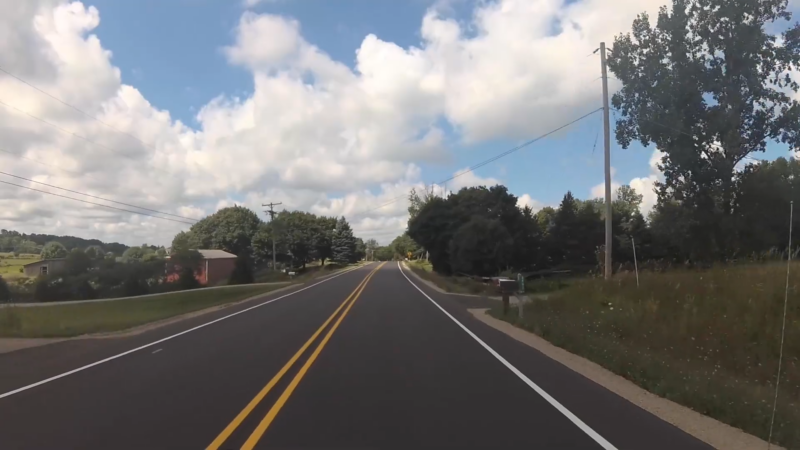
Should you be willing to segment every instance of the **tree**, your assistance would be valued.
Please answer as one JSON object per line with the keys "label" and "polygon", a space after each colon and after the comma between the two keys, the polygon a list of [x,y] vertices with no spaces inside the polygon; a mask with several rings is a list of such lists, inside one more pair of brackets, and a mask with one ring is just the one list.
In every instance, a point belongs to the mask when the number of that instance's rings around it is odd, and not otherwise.
{"label": "tree", "polygon": [[103,258],[105,254],[103,248],[97,245],[93,245],[88,247],[84,251],[89,258],[93,260]]}
{"label": "tree", "polygon": [[454,272],[472,275],[489,276],[498,274],[509,264],[513,247],[513,241],[511,235],[498,219],[489,219],[479,216],[474,216],[471,220],[459,227],[450,242],[449,254],[451,267]]}
{"label": "tree", "polygon": [[91,267],[93,263],[92,258],[83,251],[79,249],[74,249],[68,253],[65,260],[65,271],[68,276],[77,276],[86,273]]}
{"label": "tree", "polygon": [[11,301],[11,293],[7,283],[1,276],[0,279],[0,302],[6,303]]}
{"label": "tree", "polygon": [[244,252],[238,256],[235,262],[234,270],[232,272],[228,281],[229,285],[245,284],[254,283],[254,276],[252,264],[249,256],[249,252]]}
{"label": "tree", "polygon": [[364,244],[366,249],[367,257],[374,261],[375,258],[374,252],[380,247],[376,239],[367,239]]}
{"label": "tree", "polygon": [[355,238],[355,251],[354,255],[353,262],[362,260],[366,258],[366,245],[361,238]]}
{"label": "tree", "polygon": [[313,234],[313,245],[316,258],[320,260],[322,266],[324,266],[325,260],[331,258],[332,252],[332,242],[333,234],[337,224],[337,219],[334,217],[318,217],[316,225]]}
{"label": "tree", "polygon": [[168,270],[172,273],[181,273],[180,271],[185,268],[190,268],[193,272],[198,269],[203,259],[202,254],[196,250],[181,249],[174,252],[170,255],[169,262],[169,266]]}
{"label": "tree", "polygon": [[142,247],[130,247],[122,254],[123,262],[127,263],[132,262],[140,262],[144,259],[146,252]]}
{"label": "tree", "polygon": [[189,232],[182,236],[177,236],[173,241],[173,247],[185,247],[197,249],[221,249],[237,255],[245,250],[250,250],[253,238],[262,222],[255,212],[244,207],[235,206],[222,209],[192,225]]}
{"label": "tree", "polygon": [[190,234],[184,231],[181,231],[174,237],[171,246],[171,251],[186,250],[190,249],[191,245],[190,241],[191,237]]}
{"label": "tree", "polygon": [[338,219],[336,227],[333,234],[332,243],[332,260],[339,264],[347,264],[354,261],[355,254],[355,250],[356,241],[351,228],[345,218],[342,217]]}
{"label": "tree", "polygon": [[55,241],[51,241],[44,245],[40,255],[41,259],[56,259],[65,258],[67,255],[67,250],[64,245],[60,243]]}
{"label": "tree", "polygon": [[656,26],[652,28],[648,14],[640,14],[633,24],[632,33],[616,37],[608,62],[609,68],[624,86],[611,100],[620,115],[616,128],[616,139],[625,149],[636,139],[646,146],[653,142],[664,154],[659,166],[664,174],[664,181],[657,183],[659,203],[677,200],[676,205],[687,210],[691,218],[687,229],[696,258],[709,259],[735,251],[735,227],[732,219],[736,188],[735,167],[752,153],[765,151],[768,140],[788,144],[792,151],[800,150],[800,104],[790,95],[798,90],[798,83],[786,73],[797,68],[800,61],[800,25],[796,24],[782,34],[779,45],[776,36],[766,32],[766,24],[791,18],[785,0],[752,0],[736,2],[725,0],[673,0],[671,11],[664,7],[659,12]]}

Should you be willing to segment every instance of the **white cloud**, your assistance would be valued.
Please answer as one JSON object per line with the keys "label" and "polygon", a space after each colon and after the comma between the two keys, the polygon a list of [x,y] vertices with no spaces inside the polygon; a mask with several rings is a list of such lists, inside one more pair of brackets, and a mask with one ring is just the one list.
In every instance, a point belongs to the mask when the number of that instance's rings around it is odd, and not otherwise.
{"label": "white cloud", "polygon": [[[658,150],[654,150],[649,161],[650,174],[646,176],[633,178],[628,184],[639,194],[643,197],[640,207],[642,214],[646,217],[652,209],[657,203],[657,195],[654,189],[657,181],[663,180],[663,173],[657,168],[664,153]],[[605,194],[604,188],[605,184],[601,183],[591,188],[591,194],[592,198],[604,198]],[[616,191],[619,187],[620,183],[612,178],[612,199],[616,199]],[[612,177],[616,172],[612,167]]]}
{"label": "white cloud", "polygon": [[[0,73],[0,100],[70,132],[65,133],[0,105],[1,148],[27,160],[0,153],[0,164],[6,171],[68,188],[189,217],[198,217],[235,202],[259,209],[263,200],[282,201],[286,207],[352,217],[354,228],[384,233],[405,228],[406,200],[375,209],[392,198],[405,196],[411,186],[423,186],[422,164],[446,160],[445,135],[439,124],[445,120],[464,141],[529,137],[599,105],[599,85],[591,84],[599,69],[597,58],[584,58],[598,43],[628,29],[635,13],[656,8],[662,1],[624,1],[609,9],[607,2],[588,0],[567,5],[555,0],[478,2],[471,23],[458,23],[447,17],[446,8],[434,7],[421,19],[421,46],[404,48],[373,35],[366,36],[357,51],[354,70],[330,57],[303,37],[301,23],[284,17],[243,11],[231,44],[221,49],[230,63],[251,71],[254,93],[244,98],[224,96],[209,100],[197,113],[198,128],[193,129],[153,106],[134,86],[122,84],[120,70],[111,63],[111,53],[92,32],[101,22],[101,11],[78,2],[0,0],[0,66],[121,131],[117,132],[65,106],[10,77]],[[30,232],[64,233],[134,243],[141,241],[167,243],[184,225],[92,207],[0,184],[0,227]],[[448,189],[499,182],[468,173],[447,184]],[[245,0],[244,6],[253,7],[260,1]],[[70,133],[100,144],[94,146]]]}
{"label": "white cloud", "polygon": [[527,206],[531,208],[535,212],[541,209],[545,206],[543,203],[538,200],[534,199],[527,193],[519,197],[518,196],[517,206],[520,208]]}

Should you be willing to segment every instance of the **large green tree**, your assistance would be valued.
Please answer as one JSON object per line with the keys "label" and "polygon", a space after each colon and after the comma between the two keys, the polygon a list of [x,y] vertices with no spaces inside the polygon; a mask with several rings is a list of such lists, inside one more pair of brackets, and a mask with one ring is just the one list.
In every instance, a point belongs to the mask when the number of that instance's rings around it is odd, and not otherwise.
{"label": "large green tree", "polygon": [[354,262],[355,258],[356,244],[356,240],[350,226],[344,217],[338,219],[336,227],[333,234],[332,243],[332,260],[340,264],[345,264]]}
{"label": "large green tree", "polygon": [[514,246],[514,242],[511,235],[499,219],[489,219],[477,215],[457,229],[450,242],[449,254],[451,267],[454,272],[470,275],[490,276],[498,273],[509,266]]}
{"label": "large green tree", "polygon": [[42,259],[54,259],[65,258],[68,252],[64,245],[59,242],[51,241],[44,245],[40,255]]}
{"label": "large green tree", "polygon": [[784,142],[793,151],[800,149],[800,105],[791,94],[798,91],[798,84],[786,71],[797,69],[800,59],[800,25],[795,24],[779,37],[769,33],[766,27],[776,21],[791,20],[786,0],[673,0],[671,8],[661,8],[654,27],[647,14],[640,14],[633,23],[632,32],[616,37],[608,62],[610,70],[622,83],[622,89],[612,97],[613,106],[619,113],[616,129],[617,140],[626,149],[633,140],[645,145],[654,144],[665,153],[658,167],[664,172],[664,181],[658,183],[659,203],[669,202],[686,209],[689,217],[687,238],[696,258],[707,259],[729,253],[736,248],[733,215],[736,188],[735,167],[753,153],[765,151],[768,141]]}
{"label": "large green tree", "polygon": [[221,249],[237,255],[244,251],[250,251],[253,238],[262,222],[255,212],[247,208],[239,206],[234,206],[221,209],[215,213],[195,223],[185,235],[176,236],[177,242],[173,239],[173,247],[187,247],[197,249]]}

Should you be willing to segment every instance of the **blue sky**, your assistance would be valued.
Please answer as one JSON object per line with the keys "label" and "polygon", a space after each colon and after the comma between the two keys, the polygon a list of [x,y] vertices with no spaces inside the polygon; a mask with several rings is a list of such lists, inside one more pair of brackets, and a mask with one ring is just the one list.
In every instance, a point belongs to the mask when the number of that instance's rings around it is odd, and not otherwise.
{"label": "blue sky", "polygon": [[[286,207],[348,217],[363,236],[389,240],[406,227],[405,201],[377,210],[373,209],[423,183],[432,184],[602,106],[599,57],[591,54],[601,40],[611,44],[616,34],[629,31],[634,15],[646,10],[652,14],[668,0],[647,0],[613,7],[585,0],[541,1],[489,0],[263,0],[248,8],[241,0],[88,0],[84,3],[30,1],[0,19],[13,38],[0,43],[0,67],[23,76],[58,97],[77,99],[117,129],[149,141],[123,161],[21,116],[0,109],[0,118],[20,135],[15,137],[27,161],[0,156],[0,163],[28,177],[45,177],[60,186],[198,218],[235,203],[259,209],[262,201],[283,200]],[[596,112],[585,120],[488,165],[458,180],[498,180],[535,206],[557,205],[566,191],[585,199],[603,180],[602,114]],[[62,232],[111,240],[168,243],[181,224],[162,225],[119,213],[92,220],[59,203],[33,198],[23,205],[16,199],[12,218],[0,218],[0,225],[13,228],[21,221],[35,232]],[[66,115],[62,106],[10,78],[0,77],[3,99],[23,111],[33,111],[66,129],[99,141],[130,147],[130,140],[85,118]],[[614,142],[612,125],[612,162],[615,184],[630,183],[647,195],[658,174],[650,167],[654,149],[635,144],[623,150]],[[72,177],[29,163],[37,159],[72,168]],[[166,111],[193,130],[182,129],[151,108]],[[766,158],[786,155],[784,146],[770,145]],[[413,140],[434,130],[432,143]]]}
{"label": "blue sky", "polygon": [[[113,52],[112,62],[122,70],[123,82],[136,86],[154,106],[168,110],[172,116],[192,126],[198,126],[194,117],[199,108],[220,94],[245,97],[253,93],[252,75],[241,68],[230,66],[220,48],[233,42],[233,30],[243,10],[239,2],[212,0],[190,0],[121,2],[110,0],[95,0],[90,3],[100,9],[101,21],[96,31],[104,46]],[[253,11],[289,16],[301,23],[303,36],[338,61],[353,67],[357,48],[368,33],[406,48],[420,45],[420,28],[423,15],[432,2],[423,0],[395,1],[384,0],[304,1],[281,0],[259,4]],[[602,115],[598,113],[579,124],[477,171],[480,176],[500,179],[516,194],[528,193],[546,204],[556,204],[568,189],[580,197],[588,197],[591,187],[603,181]],[[519,140],[494,140],[469,146],[459,145],[457,136],[450,136],[452,161],[441,165],[423,165],[424,181],[432,183],[448,178],[454,171],[474,164],[519,144]],[[623,151],[614,145],[613,166],[620,181],[646,175],[650,152],[638,146]],[[462,21],[469,20],[472,3],[463,1],[452,4],[451,15]],[[601,106],[600,100],[601,84],[597,79],[597,107]]]}
{"label": "blue sky", "polygon": [[[220,48],[231,43],[235,26],[242,12],[242,3],[219,0],[191,0],[119,2],[112,0],[95,0],[90,3],[101,11],[101,24],[96,31],[105,47],[113,51],[113,63],[122,69],[123,81],[137,87],[156,107],[166,109],[176,118],[192,126],[198,126],[194,117],[199,108],[219,94],[245,97],[253,93],[252,74],[228,64]],[[371,33],[405,48],[420,45],[420,28],[422,17],[433,1],[346,0],[333,2],[325,0],[273,0],[263,2],[252,9],[257,12],[283,15],[299,20],[304,38],[336,60],[354,68],[356,50],[366,35]],[[603,181],[602,115],[598,113],[570,128],[477,171],[480,176],[500,179],[516,194],[528,193],[545,204],[556,204],[568,189],[580,197],[588,197],[591,188]],[[422,165],[425,181],[431,183],[448,178],[454,171],[471,165],[517,145],[522,141],[499,139],[464,147],[452,133],[449,137],[452,159],[448,164]],[[635,144],[625,151],[614,142],[612,122],[612,164],[615,170],[615,179],[624,183],[633,178],[648,176],[648,164],[652,151]],[[474,1],[456,1],[450,3],[449,14],[463,23],[469,20]],[[774,145],[766,157],[771,159],[782,154],[781,147]],[[601,83],[596,79],[597,107],[601,107],[600,98]]]}

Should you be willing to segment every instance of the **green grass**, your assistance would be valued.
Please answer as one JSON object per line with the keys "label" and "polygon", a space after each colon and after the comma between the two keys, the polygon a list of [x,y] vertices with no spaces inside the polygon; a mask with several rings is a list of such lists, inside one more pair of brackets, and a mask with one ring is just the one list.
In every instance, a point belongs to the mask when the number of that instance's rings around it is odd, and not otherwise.
{"label": "green grass", "polygon": [[38,255],[21,254],[17,257],[14,257],[13,253],[0,253],[0,276],[6,279],[20,278],[25,276],[20,271],[24,265],[40,260]]}
{"label": "green grass", "polygon": [[343,265],[327,262],[324,266],[320,266],[318,262],[308,263],[305,269],[296,269],[297,275],[291,277],[281,271],[273,271],[269,269],[265,269],[256,273],[256,282],[260,283],[273,282],[288,282],[290,281],[299,283],[306,282],[318,277],[327,275],[339,270],[359,265],[359,263]]}
{"label": "green grass", "polygon": [[[608,283],[600,279],[571,280],[571,286],[545,299],[534,299],[525,309],[525,319],[519,320],[515,308],[504,318],[499,307],[489,311],[492,315],[527,329],[571,352],[585,357],[630,380],[647,390],[762,438],[767,439],[776,378],[783,309],[786,269],[785,263],[718,267],[703,271],[678,270],[669,272],[640,274],[641,286],[637,288],[633,274],[621,274]],[[791,276],[782,374],[773,441],[790,448],[800,449],[800,359],[800,264],[793,264]]]}
{"label": "green grass", "polygon": [[[419,261],[410,261],[407,263],[410,268],[424,279],[432,282],[447,292],[465,294],[498,296],[499,294],[493,285],[474,280],[467,277],[451,276],[445,276],[434,272],[431,263],[420,259]],[[541,278],[539,279],[526,280],[525,285],[525,291],[530,294],[539,294],[553,292],[563,289],[571,285],[577,279],[573,278]],[[510,278],[515,278],[516,274],[503,274]]]}
{"label": "green grass", "polygon": [[495,296],[499,295],[496,290],[492,285],[473,280],[467,277],[445,276],[437,273],[433,271],[430,262],[421,260],[419,261],[407,261],[408,267],[422,278],[433,283],[447,292],[462,294],[483,295]]}
{"label": "green grass", "polygon": [[286,285],[254,286],[243,285],[210,290],[187,291],[144,298],[80,304],[58,304],[50,306],[0,308],[0,337],[70,337],[90,333],[107,332],[123,330],[150,322],[241,300],[280,288]]}

